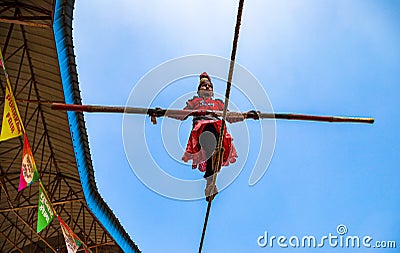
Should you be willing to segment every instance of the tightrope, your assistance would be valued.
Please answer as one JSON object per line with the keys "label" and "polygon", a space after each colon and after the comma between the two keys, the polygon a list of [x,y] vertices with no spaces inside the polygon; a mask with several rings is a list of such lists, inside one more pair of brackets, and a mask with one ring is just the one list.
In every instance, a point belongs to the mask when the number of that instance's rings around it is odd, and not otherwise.
{"label": "tightrope", "polygon": [[[224,105],[223,113],[222,118],[222,122],[220,130],[217,148],[216,147],[217,152],[216,165],[214,168],[213,181],[212,183],[215,185],[218,172],[221,169],[223,152],[222,149],[222,145],[223,141],[226,122],[225,123],[229,100],[232,80],[234,69],[236,55],[240,29],[242,13],[243,11],[244,0],[240,0],[238,10],[235,29],[232,50],[231,55],[231,59],[226,89]],[[215,195],[211,195],[213,196],[209,196],[209,200],[208,204],[204,223],[202,233],[199,249],[198,253],[201,253],[204,241],[207,226],[210,212],[213,199],[214,199]]]}

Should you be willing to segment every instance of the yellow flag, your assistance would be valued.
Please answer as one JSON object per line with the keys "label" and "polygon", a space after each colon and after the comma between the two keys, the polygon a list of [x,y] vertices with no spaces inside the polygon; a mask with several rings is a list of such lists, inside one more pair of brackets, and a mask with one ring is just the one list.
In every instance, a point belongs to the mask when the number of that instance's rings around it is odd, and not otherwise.
{"label": "yellow flag", "polygon": [[2,141],[23,135],[24,129],[20,115],[11,87],[7,72],[6,71],[4,61],[2,54],[0,49],[0,65],[3,69],[7,82],[6,87],[3,118],[0,137],[0,141]]}

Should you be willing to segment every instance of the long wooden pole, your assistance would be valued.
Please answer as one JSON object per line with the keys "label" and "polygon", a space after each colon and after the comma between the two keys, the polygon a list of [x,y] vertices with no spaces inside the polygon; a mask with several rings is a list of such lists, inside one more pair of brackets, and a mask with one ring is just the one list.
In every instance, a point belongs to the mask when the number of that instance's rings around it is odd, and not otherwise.
{"label": "long wooden pole", "polygon": [[[204,111],[188,110],[152,108],[129,107],[113,106],[85,105],[68,104],[58,103],[52,103],[50,107],[54,110],[58,110],[75,111],[97,113],[117,113],[140,114],[144,114],[157,117],[168,116],[166,117],[180,116],[196,116],[208,114],[213,114],[218,116],[222,116],[223,111]],[[227,117],[233,116],[238,117],[242,117],[245,119],[253,118],[254,119],[274,119],[297,120],[308,121],[331,122],[363,123],[371,124],[374,123],[374,118],[368,117],[358,117],[336,116],[324,116],[303,114],[285,113],[261,113],[252,111],[243,113],[233,112],[227,112]]]}
{"label": "long wooden pole", "polygon": [[337,116],[326,116],[310,115],[304,114],[282,113],[261,113],[259,118],[266,119],[276,119],[297,120],[310,121],[331,122],[339,122],[360,123],[365,123],[370,124],[374,123],[374,118],[366,117],[359,117]]}

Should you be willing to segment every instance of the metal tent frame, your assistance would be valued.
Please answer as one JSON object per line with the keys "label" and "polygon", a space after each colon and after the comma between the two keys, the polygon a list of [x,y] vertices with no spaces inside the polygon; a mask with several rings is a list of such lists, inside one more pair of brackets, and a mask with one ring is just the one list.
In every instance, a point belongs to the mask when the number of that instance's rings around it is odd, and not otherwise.
{"label": "metal tent frame", "polygon": [[[54,208],[61,217],[93,252],[140,252],[111,210],[105,203],[98,192],[95,182],[83,113],[54,111],[40,103],[18,102],[18,106],[43,184],[46,188]],[[46,0],[28,1],[9,0],[0,3],[0,44],[15,97],[19,101],[25,100],[36,101],[54,101],[81,104],[72,40],[72,19],[74,0]],[[0,142],[0,252],[66,252],[64,240],[59,223],[55,220],[40,233],[36,233],[38,194],[38,182],[18,193],[18,186],[22,155],[23,137]],[[3,109],[4,99],[5,79],[3,73],[0,73],[0,104]]]}

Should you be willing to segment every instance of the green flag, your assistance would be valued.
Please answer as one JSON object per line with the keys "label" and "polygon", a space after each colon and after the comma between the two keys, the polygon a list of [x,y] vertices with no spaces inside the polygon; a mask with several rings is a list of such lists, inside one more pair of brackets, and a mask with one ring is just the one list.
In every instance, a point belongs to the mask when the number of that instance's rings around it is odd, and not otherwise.
{"label": "green flag", "polygon": [[52,208],[51,203],[47,197],[47,195],[43,186],[41,182],[39,184],[39,195],[38,212],[37,233],[41,232],[46,226],[50,224],[54,217],[54,213]]}

